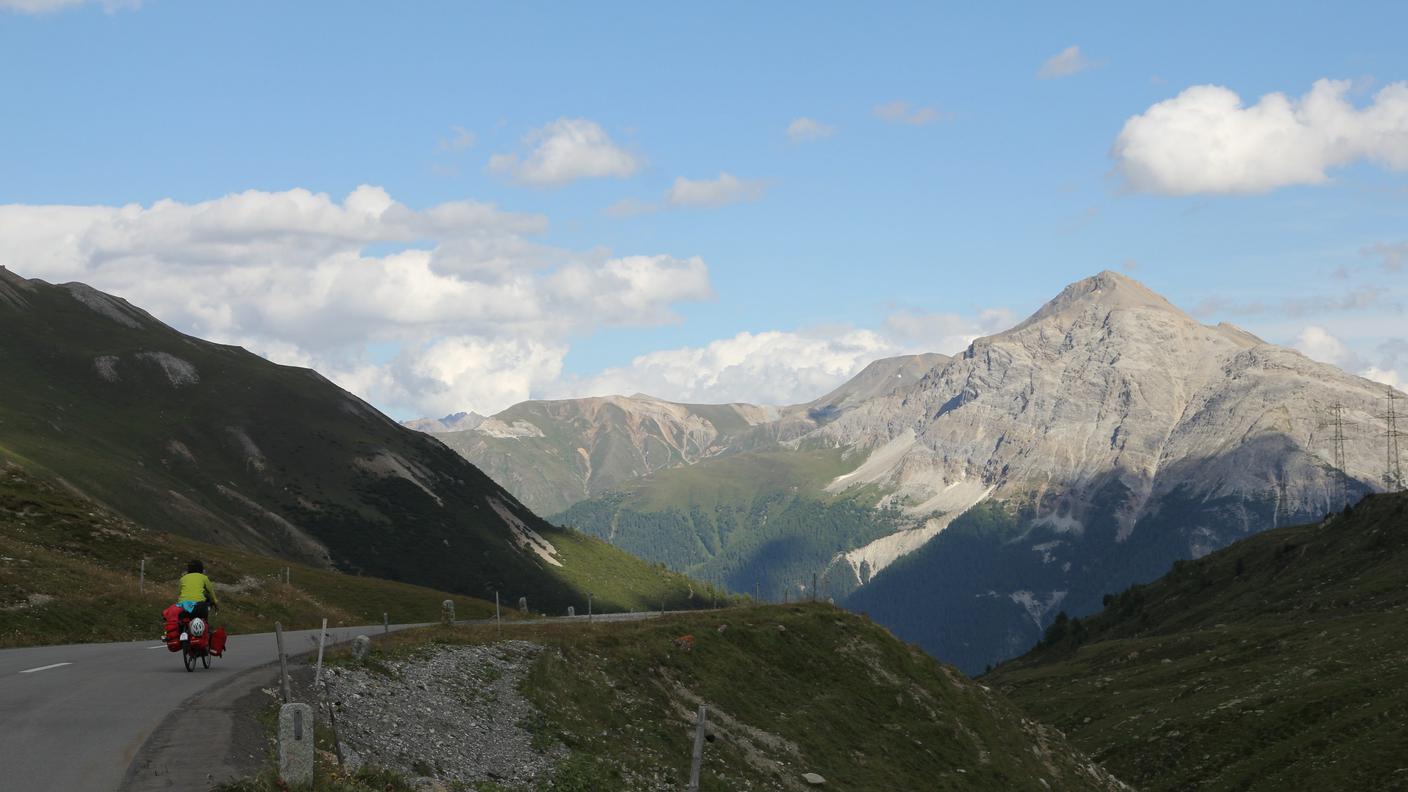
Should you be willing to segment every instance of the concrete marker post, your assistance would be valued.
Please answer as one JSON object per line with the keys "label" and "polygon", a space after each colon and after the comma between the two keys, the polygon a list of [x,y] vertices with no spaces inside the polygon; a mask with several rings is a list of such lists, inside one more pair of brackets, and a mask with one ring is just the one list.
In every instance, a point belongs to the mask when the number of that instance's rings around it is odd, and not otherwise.
{"label": "concrete marker post", "polygon": [[318,646],[318,652],[315,670],[314,687],[316,693],[320,682],[326,635],[327,623],[327,619],[323,617]]}
{"label": "concrete marker post", "polygon": [[290,786],[309,785],[313,781],[314,767],[314,737],[312,709],[308,704],[296,703],[286,703],[280,708],[278,738],[279,776],[281,781]]}
{"label": "concrete marker post", "polygon": [[281,696],[284,704],[290,703],[291,699],[291,692],[287,666],[282,627],[280,622],[276,622],[275,626],[276,642],[280,665],[281,687]]}
{"label": "concrete marker post", "polygon": [[703,703],[698,708],[696,732],[693,747],[689,785],[689,792],[699,792],[703,748],[706,735],[706,707]]}

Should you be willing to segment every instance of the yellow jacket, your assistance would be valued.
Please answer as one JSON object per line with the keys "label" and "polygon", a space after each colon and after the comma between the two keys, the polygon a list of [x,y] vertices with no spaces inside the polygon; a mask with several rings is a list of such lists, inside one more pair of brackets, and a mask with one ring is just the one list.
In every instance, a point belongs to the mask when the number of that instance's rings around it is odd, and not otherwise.
{"label": "yellow jacket", "polygon": [[217,604],[210,579],[204,573],[187,573],[180,578],[180,592],[177,602],[191,601],[196,602],[207,601],[211,604]]}

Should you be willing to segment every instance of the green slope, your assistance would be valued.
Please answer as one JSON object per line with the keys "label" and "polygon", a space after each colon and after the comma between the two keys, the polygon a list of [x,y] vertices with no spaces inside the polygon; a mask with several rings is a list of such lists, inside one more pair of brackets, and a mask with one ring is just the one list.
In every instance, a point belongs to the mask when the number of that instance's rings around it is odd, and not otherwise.
{"label": "green slope", "polygon": [[[458,618],[482,618],[493,614],[493,603],[402,583],[339,573],[141,528],[29,474],[15,465],[0,466],[0,647],[81,642],[151,639],[160,633],[160,611],[176,597],[176,583],[188,558],[202,558],[223,606],[216,618],[235,634],[271,630],[276,620],[293,629],[317,627],[325,617],[331,626],[376,624],[386,615],[393,623],[437,621],[443,599],[455,599]],[[145,587],[139,583],[139,563],[145,559]]]}
{"label": "green slope", "polygon": [[1111,597],[1104,612],[1083,621],[1058,619],[1039,648],[984,677],[1037,717],[1062,729],[1072,740],[1129,783],[1152,790],[1408,789],[1408,614],[1408,494],[1370,496],[1353,508],[1320,524],[1277,529],[1246,539],[1198,561],[1180,562],[1166,577]]}
{"label": "green slope", "polygon": [[846,460],[838,449],[746,452],[665,471],[627,484],[621,491],[575,505],[554,519],[609,541],[630,552],[701,579],[772,600],[807,595],[814,572],[823,597],[842,597],[856,585],[850,567],[834,563],[835,555],[895,531],[902,522],[897,511],[874,508],[876,493],[865,491],[838,497],[819,495],[829,481],[855,467],[855,459]]}
{"label": "green slope", "polygon": [[[1126,789],[1049,728],[1031,721],[1002,697],[896,639],[865,618],[819,605],[744,607],[630,623],[508,625],[501,631],[485,626],[406,632],[373,647],[368,666],[389,669],[388,661],[419,662],[446,646],[514,639],[545,645],[519,688],[539,711],[531,726],[544,741],[561,742],[570,750],[550,788],[581,790],[685,789],[692,743],[691,713],[705,703],[713,737],[705,746],[701,790],[807,790],[802,773],[816,773],[827,779],[825,788],[862,792],[909,790],[994,790],[1030,792]],[[411,789],[394,781],[389,787],[349,784],[348,789]],[[339,647],[330,663],[356,663]],[[274,789],[273,784],[253,782],[230,789]],[[502,791],[521,787],[489,784],[480,788]],[[692,636],[687,652],[679,638]]]}
{"label": "green slope", "polygon": [[[348,572],[410,582],[484,598],[496,591],[524,591],[537,606],[555,611],[583,600],[581,583],[592,576],[632,582],[612,590],[610,606],[655,608],[662,598],[680,606],[689,602],[690,583],[579,535],[553,527],[530,512],[488,477],[438,441],[400,426],[311,370],[276,365],[243,350],[182,335],[123,301],[78,285],[57,286],[24,280],[0,268],[0,455],[66,484],[141,526]],[[531,530],[558,548],[561,567],[540,556],[525,540]]]}

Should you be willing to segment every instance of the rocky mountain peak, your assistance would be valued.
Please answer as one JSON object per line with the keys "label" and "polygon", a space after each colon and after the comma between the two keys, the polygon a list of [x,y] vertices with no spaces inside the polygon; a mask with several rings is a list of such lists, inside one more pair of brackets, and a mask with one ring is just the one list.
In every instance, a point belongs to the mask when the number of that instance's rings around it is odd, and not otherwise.
{"label": "rocky mountain peak", "polygon": [[1195,321],[1165,299],[1138,281],[1118,273],[1107,270],[1070,284],[1029,318],[1008,332],[1015,332],[1051,318],[1073,319],[1093,309],[1109,312],[1118,311],[1155,311],[1177,317],[1191,323]]}

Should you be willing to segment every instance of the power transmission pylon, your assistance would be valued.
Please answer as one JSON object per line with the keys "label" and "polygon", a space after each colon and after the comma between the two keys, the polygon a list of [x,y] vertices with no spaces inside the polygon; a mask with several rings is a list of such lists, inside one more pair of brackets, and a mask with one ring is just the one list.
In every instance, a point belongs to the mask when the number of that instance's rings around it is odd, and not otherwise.
{"label": "power transmission pylon", "polygon": [[1401,435],[1397,427],[1397,414],[1395,402],[1400,397],[1392,387],[1388,387],[1386,395],[1386,411],[1384,417],[1386,425],[1386,453],[1385,492],[1397,492],[1403,490],[1408,483],[1404,479],[1401,466],[1398,440]]}
{"label": "power transmission pylon", "polygon": [[1332,511],[1338,511],[1346,505],[1348,500],[1348,484],[1345,466],[1345,443],[1343,414],[1346,406],[1341,402],[1336,401],[1328,406],[1329,417],[1321,423],[1321,428],[1328,428],[1332,430],[1332,456],[1335,475],[1334,474]]}

